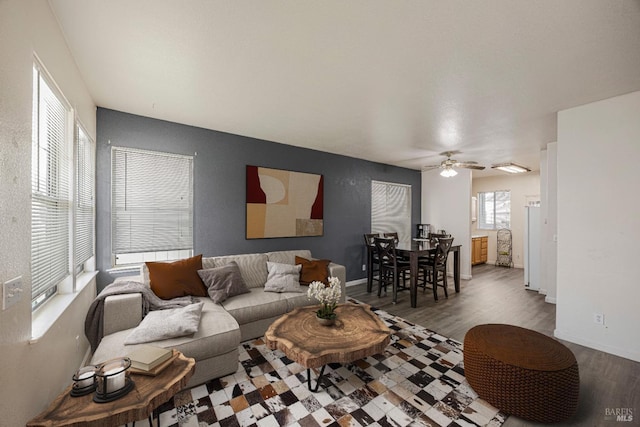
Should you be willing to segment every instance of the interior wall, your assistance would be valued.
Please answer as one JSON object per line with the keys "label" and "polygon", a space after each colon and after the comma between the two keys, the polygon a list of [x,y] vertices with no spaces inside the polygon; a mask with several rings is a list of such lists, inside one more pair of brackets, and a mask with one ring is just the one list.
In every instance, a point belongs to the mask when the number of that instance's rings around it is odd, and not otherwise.
{"label": "interior wall", "polygon": [[0,197],[1,202],[0,249],[3,258],[0,264],[0,283],[22,275],[24,293],[20,302],[0,312],[0,404],[1,424],[9,426],[25,425],[27,421],[38,414],[65,388],[71,383],[71,376],[81,363],[87,347],[86,341],[75,338],[82,335],[84,315],[95,294],[95,286],[86,286],[81,296],[76,298],[68,310],[39,341],[31,343],[30,269],[31,145],[32,111],[32,72],[34,52],[38,55],[69,101],[76,109],[89,134],[95,137],[95,106],[87,90],[46,0],[0,0],[0,135]]}
{"label": "interior wall", "polygon": [[542,222],[541,261],[541,293],[545,294],[545,301],[551,303],[556,303],[557,299],[557,237],[558,233],[557,228],[557,142],[547,144],[547,150],[543,150],[544,156],[544,171],[541,164]]}
{"label": "interior wall", "polygon": [[[110,177],[110,146],[120,146],[190,155],[197,153],[194,160],[195,188],[195,227],[194,232],[195,252],[209,256],[293,249],[310,249],[313,257],[329,259],[345,266],[348,281],[364,279],[367,273],[361,268],[366,263],[363,234],[371,231],[371,181],[375,180],[412,185],[412,230],[420,217],[421,184],[419,171],[385,165],[333,154],[163,121],[100,108],[97,115],[98,125],[97,152],[97,268],[101,271],[99,275],[99,289],[111,282],[115,277],[104,270],[111,268]],[[324,235],[316,237],[273,238],[247,240],[245,236],[246,220],[246,164],[309,173],[322,174],[324,179]]]}
{"label": "interior wall", "polygon": [[[556,326],[555,335],[559,338],[635,360],[640,362],[640,341],[638,337],[640,289],[637,282],[637,251],[640,232],[638,188],[640,173],[637,162],[640,157],[640,121],[637,116],[640,109],[640,91],[558,112],[558,249]],[[594,313],[604,314],[604,326],[594,323]]]}
{"label": "interior wall", "polygon": [[[440,176],[438,170],[426,171],[422,173],[422,223],[430,224],[434,230],[443,229],[454,237],[454,245],[460,244],[460,273],[462,279],[471,279],[471,191],[472,171],[461,168],[456,176],[448,178]],[[417,232],[414,227],[413,236]]]}
{"label": "interior wall", "polygon": [[[511,204],[511,216],[510,220],[512,233],[512,255],[515,268],[524,268],[524,262],[523,258],[524,248],[525,208],[529,200],[540,200],[540,172],[530,172],[520,175],[498,175],[473,179],[472,188],[472,196],[477,196],[479,192],[510,190]],[[478,220],[471,225],[472,235],[488,235],[488,264],[495,264],[497,257],[497,230],[477,229]]]}

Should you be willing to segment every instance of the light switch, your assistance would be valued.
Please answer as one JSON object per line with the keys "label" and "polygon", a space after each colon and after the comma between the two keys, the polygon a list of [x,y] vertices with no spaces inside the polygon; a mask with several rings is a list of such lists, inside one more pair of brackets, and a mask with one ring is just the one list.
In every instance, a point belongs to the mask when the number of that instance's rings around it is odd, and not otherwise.
{"label": "light switch", "polygon": [[8,281],[3,284],[3,310],[7,310],[6,309],[20,301],[23,292],[22,285],[22,277],[20,276]]}

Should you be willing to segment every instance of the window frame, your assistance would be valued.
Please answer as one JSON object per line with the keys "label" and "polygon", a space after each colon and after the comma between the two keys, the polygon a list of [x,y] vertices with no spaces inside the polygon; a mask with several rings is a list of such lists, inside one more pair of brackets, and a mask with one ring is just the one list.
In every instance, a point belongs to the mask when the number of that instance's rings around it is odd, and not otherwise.
{"label": "window frame", "polygon": [[[31,257],[32,293],[31,298],[32,312],[39,308],[52,298],[59,292],[70,292],[74,289],[71,265],[72,254],[70,248],[72,240],[73,178],[74,169],[73,160],[73,109],[41,62],[35,57],[33,64],[33,95],[31,178]],[[63,113],[57,131],[62,133],[59,141],[51,142],[55,137],[42,128],[52,129],[56,124],[47,121],[46,110],[45,90],[57,101]],[[59,258],[53,264],[51,254],[55,248]],[[50,238],[54,229],[59,231],[53,243]],[[59,214],[58,220],[53,227],[51,222]],[[51,152],[51,143],[56,145]],[[52,273],[54,264],[56,273]],[[48,263],[50,268],[43,265]]]}
{"label": "window frame", "polygon": [[[82,273],[95,272],[95,141],[82,125],[75,111],[40,60],[34,55],[32,70],[33,77],[32,110],[31,201],[31,301],[32,315],[59,294],[75,294],[86,280],[79,284],[77,279]],[[77,227],[78,211],[76,204],[78,199],[77,185],[89,179],[89,184],[91,221],[87,230],[90,234],[91,250],[81,263],[76,261],[76,241],[80,240]],[[90,149],[85,163],[90,164],[89,175],[79,176],[78,139],[82,131]],[[57,226],[62,230],[57,243],[50,241],[48,232],[51,213],[45,205],[47,203],[55,205],[60,214]],[[45,266],[51,256],[46,250],[53,245],[59,253],[58,267],[60,274],[51,274]],[[61,117],[55,123],[47,121],[55,114],[55,108]],[[58,129],[52,130],[57,122]],[[50,104],[54,99],[56,105]],[[44,97],[50,97],[48,102]]]}

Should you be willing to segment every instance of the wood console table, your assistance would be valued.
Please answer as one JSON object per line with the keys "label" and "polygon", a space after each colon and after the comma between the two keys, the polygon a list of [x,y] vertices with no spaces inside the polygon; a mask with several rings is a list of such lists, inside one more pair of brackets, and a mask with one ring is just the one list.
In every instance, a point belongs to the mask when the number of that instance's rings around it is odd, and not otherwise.
{"label": "wood console table", "polygon": [[70,386],[55,399],[47,409],[28,423],[26,427],[55,426],[75,426],[107,427],[120,426],[127,423],[149,418],[157,407],[171,399],[179,391],[185,388],[195,369],[195,359],[187,358],[180,353],[173,363],[163,370],[157,376],[131,375],[135,385],[134,389],[126,395],[119,399],[108,403],[94,403],[93,398],[93,393],[79,397],[71,397],[69,393],[72,386]]}

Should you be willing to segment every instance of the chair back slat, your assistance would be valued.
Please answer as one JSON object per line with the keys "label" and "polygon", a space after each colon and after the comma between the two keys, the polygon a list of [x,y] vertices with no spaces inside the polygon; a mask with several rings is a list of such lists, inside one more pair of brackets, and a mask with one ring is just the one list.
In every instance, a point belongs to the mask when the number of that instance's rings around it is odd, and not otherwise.
{"label": "chair back slat", "polygon": [[449,251],[450,251],[454,238],[450,237],[448,238],[439,238],[436,250],[435,257],[435,262],[437,266],[442,266],[446,263]]}
{"label": "chair back slat", "polygon": [[373,246],[374,244],[374,240],[372,240],[376,237],[379,237],[379,233],[365,233],[364,236],[365,245],[369,246]]}
{"label": "chair back slat", "polygon": [[396,250],[396,246],[395,242],[393,238],[388,238],[374,237],[374,245],[380,261],[385,263],[396,264],[397,260]]}
{"label": "chair back slat", "polygon": [[382,235],[386,238],[393,238],[396,245],[398,244],[399,240],[398,233],[396,232],[386,232]]}

